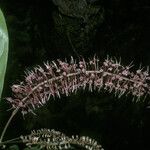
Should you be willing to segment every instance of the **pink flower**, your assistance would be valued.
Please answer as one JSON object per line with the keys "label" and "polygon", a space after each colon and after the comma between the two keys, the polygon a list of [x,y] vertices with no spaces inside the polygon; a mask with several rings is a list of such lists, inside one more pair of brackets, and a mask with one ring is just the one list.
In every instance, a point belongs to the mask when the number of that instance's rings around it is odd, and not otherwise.
{"label": "pink flower", "polygon": [[70,63],[59,60],[55,61],[52,61],[52,63],[44,63],[44,67],[39,66],[30,71],[26,72],[26,76],[24,81],[17,85],[12,85],[12,91],[14,96],[6,99],[12,104],[12,108],[20,107],[23,114],[25,114],[29,112],[33,112],[33,110],[44,105],[52,96],[53,98],[57,97],[61,98],[61,94],[68,96],[72,93],[77,91],[79,89],[84,89],[88,88],[91,92],[96,89],[100,90],[102,88],[106,89],[107,91],[117,93],[119,97],[125,94],[131,94],[139,98],[142,96],[150,94],[150,77],[147,69],[145,72],[140,69],[137,70],[136,73],[131,72],[131,66],[124,66],[117,62],[112,59],[107,59],[102,63],[99,62],[99,59],[94,58],[86,62],[83,58],[77,63],[74,60],[72,56]]}

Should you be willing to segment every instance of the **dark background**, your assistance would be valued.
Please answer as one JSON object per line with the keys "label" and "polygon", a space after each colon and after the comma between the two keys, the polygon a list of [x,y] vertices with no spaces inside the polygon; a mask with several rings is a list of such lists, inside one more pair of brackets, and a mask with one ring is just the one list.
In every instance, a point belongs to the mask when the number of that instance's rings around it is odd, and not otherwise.
{"label": "dark background", "polygon": [[[150,4],[149,0],[100,0],[91,5],[93,5],[101,8],[104,10],[101,20],[98,18],[94,20],[96,25],[95,25],[93,30],[81,37],[73,36],[73,34],[81,34],[80,29],[86,26],[84,22],[73,17],[61,14],[58,9],[51,0],[0,0],[0,6],[5,16],[8,29],[10,42],[9,49],[9,56],[5,83],[3,97],[11,96],[11,90],[10,86],[18,81],[23,79],[24,70],[29,69],[37,64],[41,65],[43,61],[52,60],[59,58],[68,58],[72,55],[76,58],[80,55],[87,57],[93,57],[95,53],[103,62],[107,55],[112,56],[121,57],[122,64],[128,64],[133,61],[135,69],[139,67],[139,65],[146,66],[150,65]],[[94,138],[102,144],[105,150],[125,150],[129,149],[140,150],[149,150],[150,146],[149,142],[150,136],[150,110],[147,106],[149,97],[146,98],[145,102],[140,102],[138,103],[132,102],[132,97],[123,96],[120,100],[113,95],[103,91],[99,93],[95,92],[91,93],[87,91],[79,91],[76,95],[74,94],[69,97],[62,96],[61,101],[60,99],[52,100],[45,106],[36,111],[37,116],[33,116],[32,114],[26,115],[24,120],[20,114],[17,115],[12,122],[6,134],[5,138],[8,139],[19,136],[21,134],[25,134],[30,132],[30,130],[42,128],[53,128],[69,135],[73,134],[86,135]],[[65,21],[67,20],[69,25],[77,23],[77,27],[73,27],[70,33],[73,33],[71,39],[74,44],[75,49],[72,47],[64,33],[65,32],[64,28],[60,29],[59,20],[57,25],[54,21],[59,13],[63,16]],[[5,111],[11,107],[3,100],[0,111],[0,129],[1,131],[11,112],[12,111]],[[64,27],[68,29],[67,25]]]}

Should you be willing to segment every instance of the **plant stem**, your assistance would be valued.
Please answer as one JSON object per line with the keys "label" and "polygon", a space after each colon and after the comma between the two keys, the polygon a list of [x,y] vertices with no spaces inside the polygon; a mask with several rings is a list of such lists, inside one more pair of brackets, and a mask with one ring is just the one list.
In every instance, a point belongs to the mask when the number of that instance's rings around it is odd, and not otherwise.
{"label": "plant stem", "polygon": [[0,144],[2,142],[3,138],[8,127],[11,121],[15,115],[18,111],[20,107],[17,107],[12,113],[4,128],[1,135],[0,140]]}
{"label": "plant stem", "polygon": [[7,144],[9,144],[21,142],[20,137],[18,137],[16,138],[2,142],[1,141],[0,146]]}

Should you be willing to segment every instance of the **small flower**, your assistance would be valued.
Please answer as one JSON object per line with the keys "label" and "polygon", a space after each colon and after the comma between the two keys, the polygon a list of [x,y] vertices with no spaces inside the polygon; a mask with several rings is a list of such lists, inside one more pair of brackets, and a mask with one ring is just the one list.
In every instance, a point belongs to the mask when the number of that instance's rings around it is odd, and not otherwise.
{"label": "small flower", "polygon": [[61,98],[61,95],[64,94],[67,96],[74,92],[77,92],[78,89],[82,89],[84,90],[87,88],[91,91],[98,89],[98,91],[102,88],[106,89],[109,92],[113,92],[119,95],[119,97],[125,94],[131,94],[135,96],[139,97],[150,94],[150,77],[147,69],[145,72],[140,69],[137,70],[136,73],[131,72],[130,70],[132,66],[131,65],[125,66],[121,65],[120,63],[115,60],[107,58],[102,64],[95,57],[87,62],[83,58],[77,63],[71,56],[71,63],[64,61],[59,60],[55,61],[44,63],[44,67],[39,66],[34,68],[32,71],[27,71],[25,79],[20,84],[16,84],[12,86],[13,97],[7,99],[12,105],[14,109],[18,107],[21,109],[22,114],[27,114],[25,113],[32,112],[37,108],[44,105],[51,97],[57,97]]}
{"label": "small flower", "polygon": [[58,131],[46,129],[42,129],[35,131],[36,130],[30,131],[32,132],[28,135],[24,136],[20,136],[20,138],[24,144],[31,148],[31,147],[36,145],[37,146],[42,147],[40,148],[48,150],[52,149],[54,150],[71,149],[77,147],[75,146],[81,147],[87,150],[105,150],[102,147],[97,141],[86,136],[83,136],[79,137],[78,135],[69,137],[62,133]]}

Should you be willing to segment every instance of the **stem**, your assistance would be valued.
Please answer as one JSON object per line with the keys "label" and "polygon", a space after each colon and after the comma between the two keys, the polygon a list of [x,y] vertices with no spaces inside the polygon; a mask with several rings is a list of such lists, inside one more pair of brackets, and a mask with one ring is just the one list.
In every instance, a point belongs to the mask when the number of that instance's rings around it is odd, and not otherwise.
{"label": "stem", "polygon": [[12,113],[4,128],[1,135],[0,140],[0,144],[2,142],[3,138],[8,127],[11,121],[15,115],[18,111],[20,107],[17,107]]}
{"label": "stem", "polygon": [[20,137],[18,137],[16,138],[2,142],[1,141],[0,146],[7,144],[9,144],[21,142]]}

